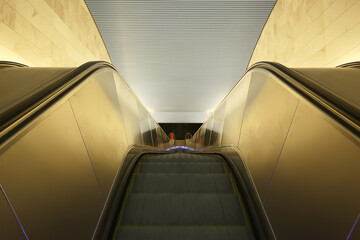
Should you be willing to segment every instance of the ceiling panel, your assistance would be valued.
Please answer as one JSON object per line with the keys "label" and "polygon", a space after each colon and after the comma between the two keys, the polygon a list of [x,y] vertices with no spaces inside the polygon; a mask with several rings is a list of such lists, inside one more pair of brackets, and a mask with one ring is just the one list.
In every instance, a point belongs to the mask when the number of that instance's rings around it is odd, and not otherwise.
{"label": "ceiling panel", "polygon": [[274,0],[262,1],[258,0],[242,1],[185,1],[181,0],[175,1],[142,1],[134,0],[130,1],[114,0],[85,0],[103,37],[113,63],[140,99],[158,122],[203,122],[208,115],[212,112],[244,73],[258,38],[275,2]]}

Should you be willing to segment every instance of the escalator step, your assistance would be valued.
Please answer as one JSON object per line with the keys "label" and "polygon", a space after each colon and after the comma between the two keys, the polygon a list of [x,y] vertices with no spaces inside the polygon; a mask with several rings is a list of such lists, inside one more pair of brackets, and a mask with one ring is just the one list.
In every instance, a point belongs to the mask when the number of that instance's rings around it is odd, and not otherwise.
{"label": "escalator step", "polygon": [[126,203],[124,211],[121,218],[121,225],[148,225],[155,226],[160,225],[171,226],[178,225],[187,226],[192,225],[196,226],[213,225],[246,225],[245,221],[238,197],[234,194],[129,194]]}
{"label": "escalator step", "polygon": [[234,191],[231,184],[230,177],[228,174],[137,174],[134,180],[132,189],[132,193],[233,193]]}
{"label": "escalator step", "polygon": [[162,163],[150,162],[145,162],[141,164],[140,172],[143,173],[224,173],[224,168],[222,163],[213,162],[211,163],[203,162],[199,163],[193,162],[189,163],[177,162],[166,162]]}
{"label": "escalator step", "polygon": [[182,159],[170,158],[156,159],[152,159],[148,158],[150,159],[146,159],[146,162],[155,162],[159,163],[174,162],[192,163],[207,162],[221,162],[218,159],[214,158],[195,159]]}
{"label": "escalator step", "polygon": [[211,156],[192,154],[159,154],[161,155],[156,155],[150,156],[146,158],[146,162],[194,162],[220,162],[220,158],[219,160],[216,156]]}
{"label": "escalator step", "polygon": [[209,158],[213,158],[213,156],[202,154],[197,154],[179,153],[171,153],[169,154],[160,154],[150,155],[147,157],[154,159],[162,159],[166,158],[179,159],[200,159]]}
{"label": "escalator step", "polygon": [[131,183],[128,187],[127,194],[120,213],[118,227],[116,232],[115,239],[122,239],[137,240],[144,239],[148,240],[157,239],[185,239],[210,240],[220,239],[224,240],[243,239],[252,239],[251,233],[247,225],[239,197],[231,181],[231,174],[227,169],[225,161],[215,155],[176,153],[169,154],[146,155],[138,164]]}
{"label": "escalator step", "polygon": [[118,240],[126,239],[129,240],[144,240],[142,239],[151,240],[202,240],[202,239],[207,240],[248,240],[252,239],[250,232],[247,228],[243,227],[237,228],[217,228],[213,229],[207,228],[208,229],[186,228],[127,228],[121,227],[117,233],[116,238]]}

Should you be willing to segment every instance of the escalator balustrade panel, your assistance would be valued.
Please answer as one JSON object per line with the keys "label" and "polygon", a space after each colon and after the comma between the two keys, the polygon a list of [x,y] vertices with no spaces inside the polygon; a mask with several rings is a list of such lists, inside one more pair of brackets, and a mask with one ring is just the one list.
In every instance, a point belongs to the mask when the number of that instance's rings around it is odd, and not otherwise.
{"label": "escalator balustrade panel", "polygon": [[116,240],[125,239],[136,240],[145,239],[149,240],[156,239],[241,239],[253,239],[250,224],[234,179],[224,159],[215,155],[178,153],[168,154],[146,155],[139,160],[129,183],[119,216],[114,236]]}

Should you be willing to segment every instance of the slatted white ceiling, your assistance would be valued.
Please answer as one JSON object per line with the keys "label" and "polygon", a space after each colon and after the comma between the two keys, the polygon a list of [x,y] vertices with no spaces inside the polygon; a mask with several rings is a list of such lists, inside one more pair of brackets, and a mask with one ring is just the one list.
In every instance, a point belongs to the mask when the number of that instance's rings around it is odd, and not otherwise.
{"label": "slatted white ceiling", "polygon": [[113,63],[140,99],[158,122],[203,122],[211,111],[215,109],[222,100],[244,73],[255,45],[263,27],[273,7],[275,0],[243,0],[223,1],[199,0],[195,1],[175,0],[142,1],[134,0],[129,1],[117,0],[85,0],[102,35]]}

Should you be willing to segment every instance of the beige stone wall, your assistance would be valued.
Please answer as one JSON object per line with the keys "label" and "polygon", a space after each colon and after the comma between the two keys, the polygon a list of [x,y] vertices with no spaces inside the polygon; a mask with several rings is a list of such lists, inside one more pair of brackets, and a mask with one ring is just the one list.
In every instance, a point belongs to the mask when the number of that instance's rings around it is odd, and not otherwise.
{"label": "beige stone wall", "polygon": [[249,66],[259,61],[275,61],[283,64],[289,67],[333,67],[345,63],[355,61],[360,61],[360,0],[278,0],[266,24],[253,53]]}
{"label": "beige stone wall", "polygon": [[60,66],[67,67],[78,66],[88,61],[101,60],[111,62],[108,53],[94,21],[84,1],[85,0],[0,0],[0,61],[13,61],[25,64],[31,66]]}

